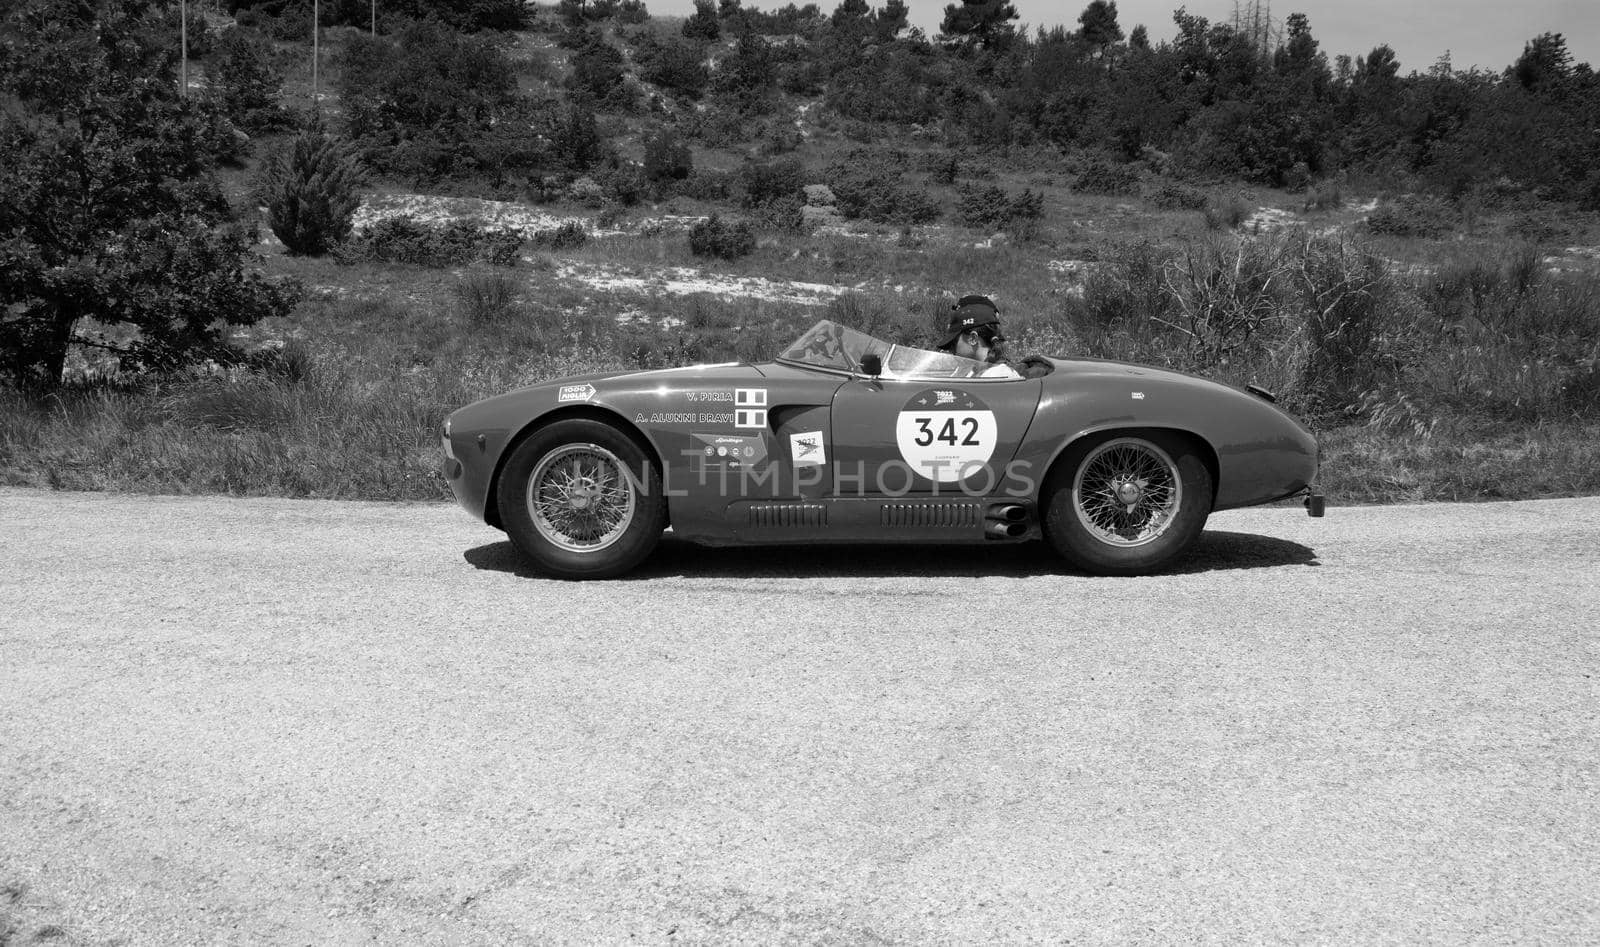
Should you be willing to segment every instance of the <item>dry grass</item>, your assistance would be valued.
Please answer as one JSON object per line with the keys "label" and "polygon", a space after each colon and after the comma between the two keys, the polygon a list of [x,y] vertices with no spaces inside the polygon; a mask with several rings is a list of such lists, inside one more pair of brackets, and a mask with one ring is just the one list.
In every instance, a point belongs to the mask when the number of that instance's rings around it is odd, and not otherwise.
{"label": "dry grass", "polygon": [[[257,369],[81,384],[43,400],[0,391],[0,482],[65,488],[392,499],[444,497],[437,474],[437,423],[453,407],[521,384],[578,372],[769,357],[800,329],[824,315],[909,342],[926,341],[955,294],[986,291],[1001,301],[1014,353],[1084,354],[1166,365],[1237,383],[1262,383],[1323,426],[1329,495],[1359,502],[1549,496],[1596,491],[1595,424],[1600,412],[1600,282],[1580,259],[1556,273],[1533,247],[1507,254],[1504,241],[1368,241],[1360,247],[1297,235],[1242,238],[1209,232],[1202,212],[1141,209],[1139,199],[1084,196],[1045,184],[1048,226],[1039,241],[1020,244],[957,228],[881,230],[870,237],[767,233],[749,258],[708,264],[692,259],[685,232],[606,238],[502,268],[437,269],[263,255],[269,271],[298,278],[312,291],[290,319],[254,327],[239,339],[246,348],[285,342],[282,356],[263,360]],[[568,264],[646,273],[675,266],[728,275],[850,287],[849,292],[821,305],[604,288],[570,279]],[[1003,187],[1041,186],[1037,176],[1003,169],[993,178]],[[1320,215],[1319,226],[1358,218],[1349,208]],[[1048,264],[1065,260],[1090,261],[1069,277]]]}

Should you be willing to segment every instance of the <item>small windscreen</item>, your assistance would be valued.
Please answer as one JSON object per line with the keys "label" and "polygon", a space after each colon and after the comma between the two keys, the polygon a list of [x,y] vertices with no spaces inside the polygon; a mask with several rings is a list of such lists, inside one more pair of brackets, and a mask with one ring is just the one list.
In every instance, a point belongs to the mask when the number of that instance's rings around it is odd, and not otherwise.
{"label": "small windscreen", "polygon": [[901,378],[969,378],[979,376],[987,366],[979,362],[947,353],[893,344],[828,320],[817,322],[777,357],[782,361],[854,373],[862,372],[861,359],[870,353],[881,357],[883,376]]}

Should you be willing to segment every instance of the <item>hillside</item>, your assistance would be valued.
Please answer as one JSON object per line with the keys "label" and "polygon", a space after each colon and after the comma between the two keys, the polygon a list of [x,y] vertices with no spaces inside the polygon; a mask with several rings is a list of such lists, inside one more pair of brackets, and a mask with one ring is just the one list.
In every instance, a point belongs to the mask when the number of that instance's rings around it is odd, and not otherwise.
{"label": "hillside", "polygon": [[[1276,49],[1256,48],[1225,27],[1178,17],[1178,36],[1142,46],[1105,28],[939,44],[894,24],[893,8],[765,12],[731,3],[689,21],[652,17],[636,3],[537,9],[517,30],[474,33],[384,20],[373,37],[339,6],[322,33],[314,98],[308,44],[281,3],[205,11],[211,49],[187,65],[190,90],[254,131],[216,173],[236,216],[258,232],[254,267],[301,287],[292,310],[228,330],[224,345],[181,372],[130,371],[117,346],[74,345],[55,392],[1,394],[0,482],[64,487],[373,498],[440,498],[435,424],[452,407],[518,384],[580,371],[769,356],[802,327],[825,316],[911,341],[927,338],[955,296],[978,291],[998,300],[1015,351],[1128,358],[1270,387],[1324,431],[1329,494],[1354,501],[1556,495],[1600,490],[1600,222],[1573,159],[1596,145],[1572,130],[1585,113],[1594,73],[1544,44],[1498,78],[1435,72],[1401,77],[1381,57],[1329,64],[1304,28]],[[313,114],[360,156],[365,173],[352,236],[331,255],[291,255],[273,233],[257,190],[266,159],[286,148]],[[1483,143],[1515,116],[1538,118],[1540,139],[1563,160],[1541,163]],[[237,90],[242,36],[274,88],[244,111]],[[1206,94],[1167,82],[1188,68],[1206,76]],[[1448,127],[1418,105],[1446,102]]]}

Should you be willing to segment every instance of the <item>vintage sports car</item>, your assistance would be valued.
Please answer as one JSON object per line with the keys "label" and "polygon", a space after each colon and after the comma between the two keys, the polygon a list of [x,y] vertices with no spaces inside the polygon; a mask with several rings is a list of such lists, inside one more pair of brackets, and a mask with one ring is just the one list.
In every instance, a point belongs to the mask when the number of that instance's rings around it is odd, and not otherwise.
{"label": "vintage sports car", "polygon": [[1014,543],[1043,538],[1072,564],[1093,574],[1145,574],[1172,561],[1195,541],[1211,512],[1304,495],[1309,513],[1321,516],[1317,441],[1262,388],[1244,391],[1176,372],[1104,360],[1069,358],[1035,360],[1048,373],[1025,378],[949,354],[898,345],[822,320],[768,364],[735,363],[564,378],[483,400],[453,412],[443,424],[444,472],[461,506],[500,530],[542,571],[564,578],[614,577],[643,561],[669,525],[675,536],[706,544],[841,543]]}

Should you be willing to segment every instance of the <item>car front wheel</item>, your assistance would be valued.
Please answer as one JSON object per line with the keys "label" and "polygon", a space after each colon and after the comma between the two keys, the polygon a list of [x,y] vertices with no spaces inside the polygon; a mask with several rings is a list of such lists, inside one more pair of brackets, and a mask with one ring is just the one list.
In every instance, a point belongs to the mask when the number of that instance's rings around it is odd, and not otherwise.
{"label": "car front wheel", "polygon": [[1184,552],[1202,532],[1213,501],[1213,481],[1205,462],[1188,440],[1172,436],[1125,435],[1102,438],[1071,447],[1047,486],[1045,532],[1052,546],[1069,561],[1089,572],[1106,575],[1134,575],[1152,572]]}
{"label": "car front wheel", "polygon": [[631,438],[603,422],[582,419],[557,422],[531,436],[514,449],[501,476],[497,492],[500,519],[513,543],[543,571],[562,578],[607,578],[635,568],[655,547],[665,526],[666,514],[659,471],[649,455]]}

